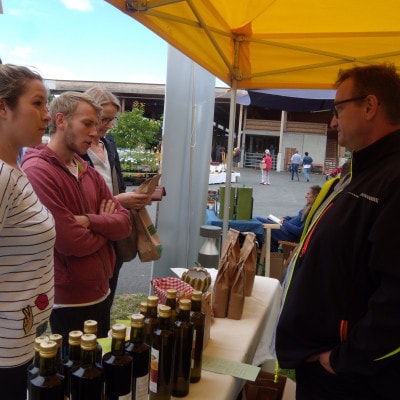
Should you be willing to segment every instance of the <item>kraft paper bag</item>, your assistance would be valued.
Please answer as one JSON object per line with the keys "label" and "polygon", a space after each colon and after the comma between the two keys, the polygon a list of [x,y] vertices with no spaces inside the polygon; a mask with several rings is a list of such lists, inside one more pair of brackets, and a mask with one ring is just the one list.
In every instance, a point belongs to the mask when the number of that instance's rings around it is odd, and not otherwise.
{"label": "kraft paper bag", "polygon": [[227,233],[223,246],[222,252],[219,264],[219,268],[216,280],[214,286],[214,295],[213,302],[214,316],[218,318],[225,318],[227,315],[229,299],[231,288],[235,278],[240,254],[240,247],[238,239],[239,237],[239,231],[230,229]]}
{"label": "kraft paper bag", "polygon": [[241,249],[239,262],[239,266],[243,266],[245,274],[245,296],[251,296],[253,288],[256,271],[257,259],[256,241],[256,237],[254,233],[248,232],[244,241]]}
{"label": "kraft paper bag", "polygon": [[236,274],[230,293],[229,300],[227,317],[230,319],[240,320],[242,316],[244,306],[245,296],[245,272],[243,266],[241,266],[237,269]]}

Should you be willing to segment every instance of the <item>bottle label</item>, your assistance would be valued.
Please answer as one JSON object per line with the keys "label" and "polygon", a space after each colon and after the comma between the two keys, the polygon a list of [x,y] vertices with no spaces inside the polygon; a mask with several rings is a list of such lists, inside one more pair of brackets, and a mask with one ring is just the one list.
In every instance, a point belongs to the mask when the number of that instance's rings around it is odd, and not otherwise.
{"label": "bottle label", "polygon": [[159,362],[159,350],[156,349],[152,347],[151,350],[150,371],[150,379],[149,388],[151,392],[156,393],[157,393],[158,372]]}
{"label": "bottle label", "polygon": [[193,334],[192,348],[191,355],[191,368],[194,368],[195,360],[195,355],[196,341],[197,331],[198,330],[194,329]]}
{"label": "bottle label", "polygon": [[149,376],[149,373],[144,376],[136,378],[136,385],[135,400],[148,400],[149,377]]}

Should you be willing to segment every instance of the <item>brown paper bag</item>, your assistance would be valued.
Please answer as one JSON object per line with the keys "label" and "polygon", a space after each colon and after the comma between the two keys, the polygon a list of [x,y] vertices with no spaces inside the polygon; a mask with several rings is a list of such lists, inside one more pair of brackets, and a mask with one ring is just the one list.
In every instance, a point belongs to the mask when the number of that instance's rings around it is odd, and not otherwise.
{"label": "brown paper bag", "polygon": [[256,243],[255,241],[256,237],[254,233],[248,232],[244,241],[241,249],[239,262],[239,266],[243,266],[245,274],[245,296],[251,296],[253,288],[256,271],[257,257]]}
{"label": "brown paper bag", "polygon": [[203,344],[203,348],[204,350],[209,341],[210,337],[210,332],[212,320],[212,296],[211,292],[205,292],[202,296],[202,302],[201,311],[205,313],[206,317],[205,318],[204,335]]}
{"label": "brown paper bag", "polygon": [[243,311],[245,298],[245,272],[243,266],[241,266],[237,269],[235,278],[230,292],[227,317],[230,319],[234,319],[237,320],[241,319]]}
{"label": "brown paper bag", "polygon": [[222,252],[219,264],[219,268],[216,280],[214,286],[213,308],[215,317],[220,318],[225,318],[227,314],[230,291],[236,274],[237,265],[239,260],[240,250],[240,246],[238,242],[239,235],[239,231],[231,229],[228,231],[223,245]]}

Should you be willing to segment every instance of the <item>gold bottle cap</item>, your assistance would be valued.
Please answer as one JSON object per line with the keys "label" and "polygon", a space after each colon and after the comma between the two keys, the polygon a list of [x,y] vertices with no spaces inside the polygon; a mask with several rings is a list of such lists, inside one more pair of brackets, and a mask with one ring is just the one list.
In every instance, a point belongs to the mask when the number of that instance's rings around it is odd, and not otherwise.
{"label": "gold bottle cap", "polygon": [[42,341],[48,340],[48,336],[44,335],[43,335],[36,337],[34,343],[34,347],[35,351],[39,352],[40,350],[40,345]]}
{"label": "gold bottle cap", "polygon": [[182,310],[190,310],[191,308],[191,300],[187,299],[181,299],[179,302],[179,308]]}
{"label": "gold bottle cap", "polygon": [[159,299],[157,296],[148,296],[147,301],[147,306],[151,306],[152,307],[157,306]]}
{"label": "gold bottle cap", "polygon": [[83,334],[83,332],[79,330],[69,331],[69,339],[68,341],[70,345],[80,345],[81,341],[81,337]]}
{"label": "gold bottle cap", "polygon": [[139,310],[141,314],[146,314],[147,310],[147,302],[144,301],[140,303]]}
{"label": "gold bottle cap", "polygon": [[49,337],[50,341],[53,341],[57,343],[57,346],[58,348],[62,346],[62,343],[63,339],[62,335],[58,334],[51,334]]}
{"label": "gold bottle cap", "polygon": [[86,350],[92,350],[96,349],[97,343],[97,339],[96,335],[92,334],[83,334],[81,337],[81,349]]}
{"label": "gold bottle cap", "polygon": [[93,320],[86,320],[84,323],[84,333],[87,334],[97,334],[97,328],[98,326],[97,321]]}
{"label": "gold bottle cap", "polygon": [[159,317],[164,318],[169,318],[171,315],[171,308],[169,306],[161,305],[159,307],[158,313],[159,311]]}
{"label": "gold bottle cap", "polygon": [[136,328],[140,328],[144,326],[144,315],[140,314],[132,314],[131,317],[131,326]]}
{"label": "gold bottle cap", "polygon": [[175,299],[177,295],[177,290],[175,289],[167,289],[167,298],[170,298]]}
{"label": "gold bottle cap", "polygon": [[119,339],[125,339],[126,335],[126,326],[123,324],[116,324],[112,325],[112,330],[111,334],[112,338]]}
{"label": "gold bottle cap", "polygon": [[200,291],[196,291],[196,290],[192,292],[192,300],[201,301],[202,299],[202,294],[204,294]]}
{"label": "gold bottle cap", "polygon": [[51,358],[56,356],[57,352],[57,343],[53,341],[49,340],[43,340],[40,345],[40,350],[39,350],[41,358]]}

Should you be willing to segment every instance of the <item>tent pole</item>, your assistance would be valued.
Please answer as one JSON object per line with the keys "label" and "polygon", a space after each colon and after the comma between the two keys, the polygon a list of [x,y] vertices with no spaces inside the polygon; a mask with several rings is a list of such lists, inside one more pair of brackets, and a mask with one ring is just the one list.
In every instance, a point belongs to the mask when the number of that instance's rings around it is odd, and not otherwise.
{"label": "tent pole", "polygon": [[287,115],[287,111],[283,110],[282,109],[281,116],[280,133],[279,144],[277,160],[277,169],[276,167],[277,172],[281,172],[283,169],[282,155],[283,145],[283,135],[284,131],[286,128]]}
{"label": "tent pole", "polygon": [[227,160],[226,179],[225,192],[224,203],[223,226],[222,237],[224,241],[228,228],[229,213],[230,201],[231,177],[232,167],[232,154],[234,138],[235,124],[236,103],[237,87],[237,80],[233,79],[231,92],[230,105],[229,130]]}
{"label": "tent pole", "polygon": [[240,148],[241,146],[241,142],[242,128],[243,110],[243,106],[241,103],[239,110],[239,116],[238,129],[237,142],[236,147]]}

